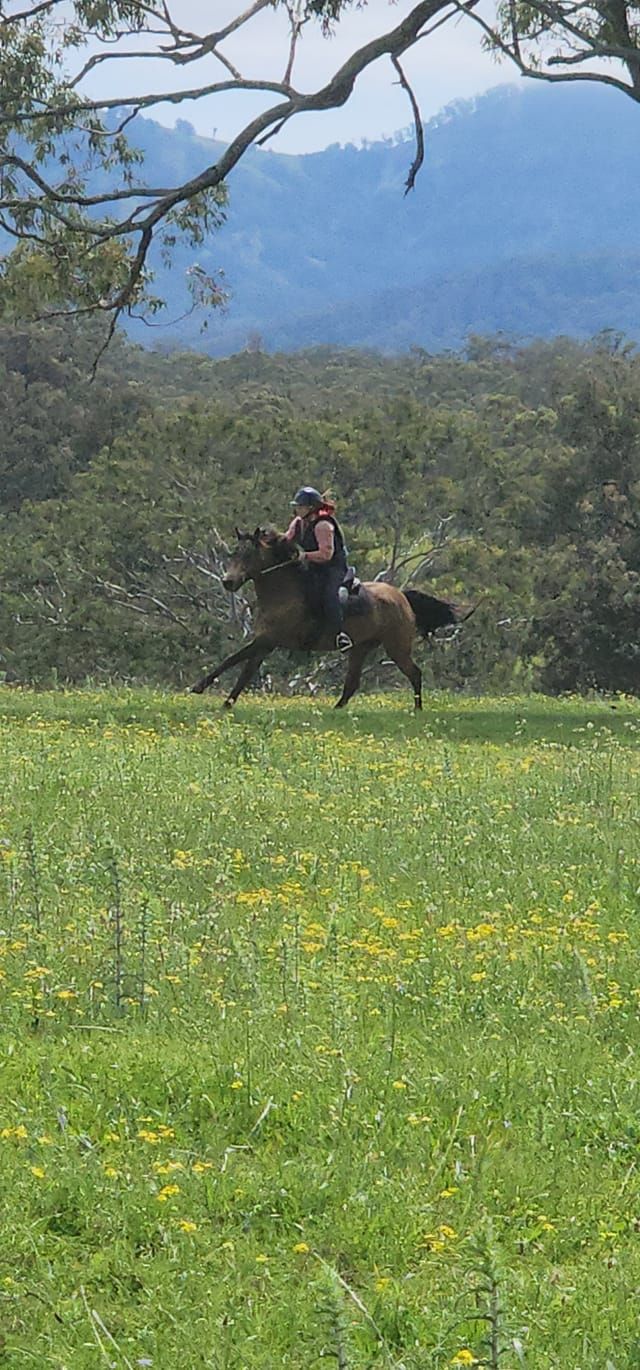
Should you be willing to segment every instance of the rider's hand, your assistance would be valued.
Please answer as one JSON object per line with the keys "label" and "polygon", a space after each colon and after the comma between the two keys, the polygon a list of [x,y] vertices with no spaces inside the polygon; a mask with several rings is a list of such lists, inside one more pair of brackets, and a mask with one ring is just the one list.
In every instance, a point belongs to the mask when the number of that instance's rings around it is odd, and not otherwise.
{"label": "rider's hand", "polygon": [[300,549],[296,560],[298,565],[305,569],[308,564],[308,560],[307,553],[303,550]]}

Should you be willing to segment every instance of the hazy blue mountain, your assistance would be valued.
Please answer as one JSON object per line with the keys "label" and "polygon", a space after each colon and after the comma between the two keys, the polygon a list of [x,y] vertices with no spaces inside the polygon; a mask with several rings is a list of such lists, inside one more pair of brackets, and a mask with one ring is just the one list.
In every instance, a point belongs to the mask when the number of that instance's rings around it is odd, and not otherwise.
{"label": "hazy blue mountain", "polygon": [[[135,327],[136,337],[150,345],[194,346],[222,355],[242,348],[252,333],[260,333],[265,346],[286,349],[321,343],[367,345],[394,351],[418,344],[433,350],[458,345],[469,332],[588,336],[603,327],[620,328],[640,339],[640,107],[610,88],[576,84],[550,87],[535,84],[498,88],[478,100],[449,107],[426,126],[426,161],[414,192],[405,198],[402,190],[414,147],[401,137],[360,148],[335,146],[315,155],[287,156],[266,149],[252,151],[229,180],[230,202],[227,225],[195,253],[181,248],[171,272],[156,261],[158,290],[167,300],[167,309],[154,329]],[[217,145],[200,137],[182,120],[173,131],[139,118],[131,135],[147,154],[147,180],[159,185],[195,172],[215,158]],[[167,325],[189,305],[183,274],[194,259],[210,270],[223,268],[231,297],[227,314],[213,317],[203,335],[200,315],[171,328]]]}

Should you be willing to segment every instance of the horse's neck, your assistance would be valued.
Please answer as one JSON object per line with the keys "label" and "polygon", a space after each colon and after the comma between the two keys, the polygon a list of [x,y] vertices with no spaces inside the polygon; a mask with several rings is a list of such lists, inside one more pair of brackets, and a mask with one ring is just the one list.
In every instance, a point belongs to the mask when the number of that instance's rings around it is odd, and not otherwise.
{"label": "horse's neck", "polygon": [[264,610],[271,606],[282,602],[285,598],[291,601],[302,601],[304,596],[300,571],[296,566],[283,563],[267,573],[262,573],[254,578],[254,583],[259,606]]}

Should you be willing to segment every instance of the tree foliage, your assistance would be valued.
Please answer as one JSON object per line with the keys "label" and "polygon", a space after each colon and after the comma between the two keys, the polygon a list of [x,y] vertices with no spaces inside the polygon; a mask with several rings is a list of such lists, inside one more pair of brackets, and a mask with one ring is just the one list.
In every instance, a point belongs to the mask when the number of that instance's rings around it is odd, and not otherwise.
{"label": "tree foliage", "polygon": [[[11,680],[36,681],[126,678],[184,683],[247,631],[246,604],[229,600],[220,583],[221,567],[235,522],[285,521],[293,487],[305,480],[336,490],[352,556],[363,576],[385,574],[479,609],[458,638],[427,651],[432,681],[461,687],[638,690],[640,683],[640,358],[619,338],[606,334],[587,347],[566,341],[515,348],[498,339],[470,339],[466,355],[432,356],[420,349],[399,359],[325,349],[289,357],[247,352],[221,362],[189,354],[168,358],[133,347],[118,336],[95,383],[86,381],[86,358],[94,344],[95,321],[0,329],[0,365],[8,412],[0,436],[0,666]],[[287,680],[292,666],[282,660],[276,670]]]}

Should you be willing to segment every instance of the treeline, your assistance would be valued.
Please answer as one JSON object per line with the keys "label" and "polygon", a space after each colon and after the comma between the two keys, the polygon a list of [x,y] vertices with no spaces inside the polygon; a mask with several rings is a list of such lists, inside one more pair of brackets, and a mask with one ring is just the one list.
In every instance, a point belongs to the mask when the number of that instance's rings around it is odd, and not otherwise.
{"label": "treeline", "polygon": [[515,347],[500,339],[471,338],[464,354],[433,356],[419,349],[391,361],[377,354],[320,349],[291,356],[266,356],[258,347],[221,362],[196,354],[160,356],[116,338],[91,381],[91,363],[100,341],[96,324],[0,329],[0,669],[9,681],[154,680],[183,684],[242,635],[245,606],[232,605],[219,584],[220,567],[235,524],[285,523],[293,487],[306,480],[335,491],[353,557],[365,578],[393,566],[398,584],[409,578],[443,596],[481,607],[454,643],[427,651],[426,668],[437,683],[470,688],[640,691],[640,362],[634,348],[608,333],[585,346],[566,340]]}

